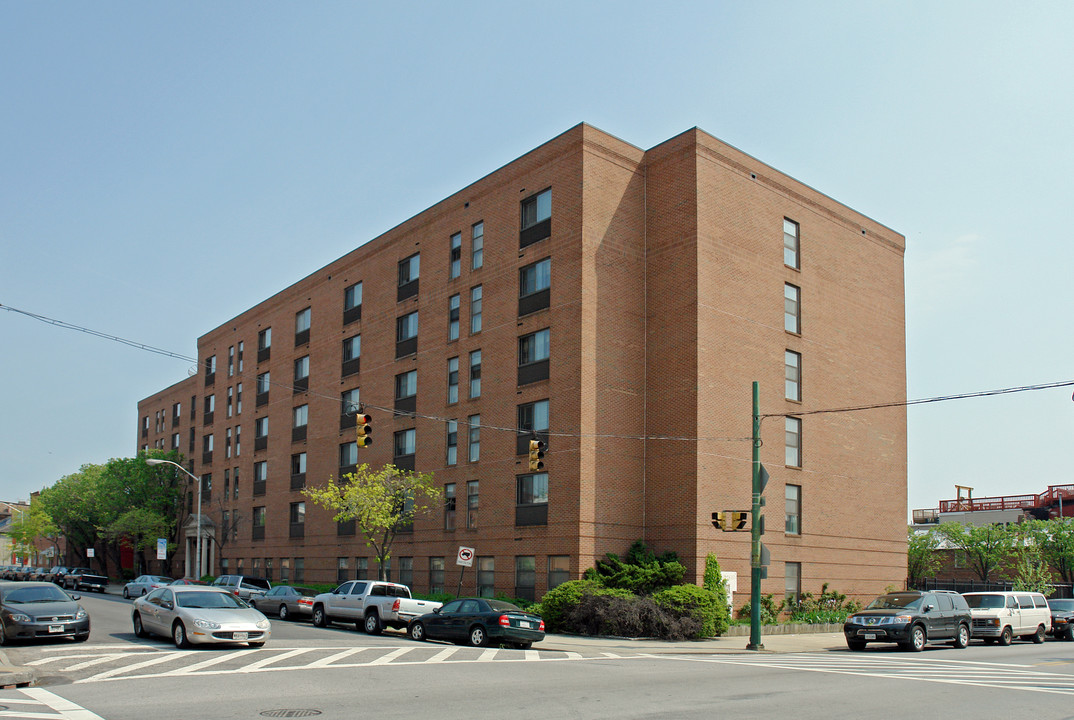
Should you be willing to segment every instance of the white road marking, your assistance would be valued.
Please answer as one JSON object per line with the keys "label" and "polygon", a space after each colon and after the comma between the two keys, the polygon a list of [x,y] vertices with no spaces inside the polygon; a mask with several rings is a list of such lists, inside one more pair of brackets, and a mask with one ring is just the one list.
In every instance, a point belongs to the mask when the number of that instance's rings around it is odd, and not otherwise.
{"label": "white road marking", "polygon": [[315,661],[305,666],[310,668],[323,667],[329,666],[336,661],[363,651],[370,648],[359,647],[357,648],[349,648],[329,656]]}
{"label": "white road marking", "polygon": [[449,658],[457,652],[458,652],[459,648],[445,648],[425,661],[431,663],[437,663],[442,662]]}
{"label": "white road marking", "polygon": [[298,649],[287,651],[281,654],[275,654],[240,668],[235,671],[240,672],[252,672],[285,659],[316,650],[316,648],[310,648],[306,649]]}
{"label": "white road marking", "polygon": [[[64,720],[104,720],[102,717],[62,697],[41,688],[23,688],[21,692],[37,700],[51,709],[60,713],[60,717]],[[57,715],[44,715],[40,717],[49,717],[55,719]]]}
{"label": "white road marking", "polygon": [[382,656],[377,658],[367,665],[382,665],[387,664],[396,658],[408,653],[413,648],[397,648],[397,649]]}
{"label": "white road marking", "polygon": [[138,663],[108,670],[88,678],[85,678],[75,682],[88,682],[105,679],[134,670],[170,661],[184,655],[190,655],[190,651],[176,651],[163,654]]}

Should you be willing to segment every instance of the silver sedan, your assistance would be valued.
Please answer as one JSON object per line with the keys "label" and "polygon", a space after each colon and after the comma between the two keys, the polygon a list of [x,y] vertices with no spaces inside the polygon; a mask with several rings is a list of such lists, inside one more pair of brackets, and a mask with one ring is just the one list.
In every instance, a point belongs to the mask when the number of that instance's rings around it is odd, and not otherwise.
{"label": "silver sedan", "polygon": [[127,599],[144,595],[153,590],[168,585],[173,581],[172,578],[158,575],[142,575],[124,585],[122,596]]}
{"label": "silver sedan", "polygon": [[166,586],[134,600],[132,619],[135,636],[144,637],[153,634],[171,638],[177,648],[187,648],[192,644],[215,643],[231,644],[246,643],[251,647],[262,647],[271,635],[271,625],[263,614],[229,592],[220,588],[197,586]]}

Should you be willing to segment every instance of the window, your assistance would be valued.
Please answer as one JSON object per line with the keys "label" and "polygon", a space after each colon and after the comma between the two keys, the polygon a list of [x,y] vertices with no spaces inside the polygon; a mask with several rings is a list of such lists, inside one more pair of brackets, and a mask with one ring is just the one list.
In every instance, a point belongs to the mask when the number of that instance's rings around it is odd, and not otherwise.
{"label": "window", "polygon": [[232,440],[232,428],[227,428],[225,432],[225,458],[231,458]]}
{"label": "window", "polygon": [[547,589],[551,589],[565,582],[569,579],[569,556],[548,556],[548,565]]}
{"label": "window", "polygon": [[271,347],[271,328],[267,328],[260,331],[258,335],[258,349],[257,362],[262,362],[269,359]]}
{"label": "window", "polygon": [[308,404],[304,404],[293,408],[293,428],[298,428],[308,426]]}
{"label": "window", "polygon": [[360,408],[359,395],[359,389],[355,388],[341,393],[340,430],[357,426],[357,414]]}
{"label": "window", "polygon": [[448,341],[458,340],[459,336],[460,306],[460,294],[454,294],[449,299],[449,320]]}
{"label": "window", "polygon": [[348,566],[348,557],[337,557],[337,577],[336,579],[337,583],[341,583],[345,582],[349,579]]}
{"label": "window", "polygon": [[361,342],[361,335],[356,335],[343,340],[342,359],[342,376],[347,376],[359,372],[360,368]]}
{"label": "window", "polygon": [[[204,415],[203,424],[207,425],[212,424],[215,410],[215,394],[209,394],[204,399]],[[161,421],[159,425],[163,424]],[[160,429],[158,426],[158,433]]]}
{"label": "window", "polygon": [[455,521],[456,510],[455,483],[449,483],[444,486],[444,529],[447,531],[454,531],[456,526]]}
{"label": "window", "polygon": [[458,402],[459,366],[459,357],[448,358],[448,376],[447,380],[448,386],[448,394],[447,401],[449,404]]}
{"label": "window", "polygon": [[241,425],[235,427],[235,457],[239,456],[241,453]]}
{"label": "window", "polygon": [[281,558],[280,563],[280,579],[281,583],[289,583],[291,575],[290,570],[291,562],[290,558]]}
{"label": "window", "polygon": [[520,248],[524,247],[544,239],[550,236],[551,198],[551,189],[549,188],[525,199],[521,202]]}
{"label": "window", "polygon": [[306,467],[306,452],[291,455],[291,490],[298,490],[305,487]]}
{"label": "window", "polygon": [[547,444],[548,440],[549,420],[549,401],[547,399],[519,405],[517,411],[516,454],[520,455],[528,453],[530,441],[536,433],[538,438]]}
{"label": "window", "polygon": [[207,385],[213,382],[215,378],[216,364],[216,357],[214,354],[213,356],[207,357],[205,361],[205,382]]}
{"label": "window", "polygon": [[449,279],[453,279],[459,277],[461,270],[461,233],[455,233],[450,238],[449,273]]}
{"label": "window", "polygon": [[231,418],[233,414],[233,407],[234,387],[228,387],[226,393],[226,417]]}
{"label": "window", "polygon": [[340,444],[340,468],[355,466],[358,464],[357,443],[354,442]]}
{"label": "window", "polygon": [[344,292],[344,300],[343,323],[347,324],[361,318],[362,294],[362,283],[358,282],[346,288]]}
{"label": "window", "polygon": [[414,412],[416,408],[417,376],[417,370],[412,370],[395,376],[395,402],[394,409],[400,412]]}
{"label": "window", "polygon": [[548,473],[524,474],[517,477],[516,516],[516,525],[547,525],[548,483]]}
{"label": "window", "polygon": [[802,422],[800,418],[794,417],[785,417],[785,465],[792,467],[802,467]]}
{"label": "window", "polygon": [[518,384],[522,385],[549,378],[549,369],[548,362],[550,350],[550,338],[548,328],[520,337],[518,345],[519,351]]}
{"label": "window", "polygon": [[263,483],[267,481],[267,461],[259,461],[254,463],[253,469],[254,471],[254,483]]}
{"label": "window", "polygon": [[240,374],[243,372],[244,364],[243,360],[244,348],[244,341],[240,341],[238,344],[238,352],[237,356],[238,362],[238,371]]}
{"label": "window", "polygon": [[[253,507],[252,516],[252,539],[256,540],[263,539],[265,535],[266,515],[266,506]],[[255,565],[257,564],[257,560],[255,560]]]}
{"label": "window", "polygon": [[549,307],[550,303],[550,258],[549,257],[520,269],[519,288],[519,316],[525,315]]}
{"label": "window", "polygon": [[227,375],[230,379],[234,374],[234,352],[235,350],[234,346],[229,346],[228,351],[228,364]]}
{"label": "window", "polygon": [[180,438],[180,433],[173,433],[172,438],[171,449],[176,450],[179,448]]}
{"label": "window", "polygon": [[797,401],[801,401],[801,354],[786,349],[785,354],[785,396],[787,400]]}
{"label": "window", "polygon": [[413,557],[399,557],[399,569],[398,582],[410,588],[413,584]]}
{"label": "window", "polygon": [[783,227],[784,245],[784,262],[786,266],[799,270],[799,224],[784,217]]}
{"label": "window", "polygon": [[399,431],[394,434],[394,456],[397,458],[407,456],[412,456],[415,454],[416,442],[416,430],[414,428]]}
{"label": "window", "polygon": [[476,529],[477,525],[477,512],[479,508],[479,481],[476,480],[467,482],[467,529]]}
{"label": "window", "polygon": [[268,431],[268,417],[263,417],[255,420],[255,440],[254,445],[255,451],[267,449]]}
{"label": "window", "polygon": [[304,558],[294,558],[294,577],[293,581],[296,583],[301,583],[305,582],[304,571]]}
{"label": "window", "polygon": [[359,558],[355,557],[355,578],[358,580],[368,580],[368,558],[363,557]]}
{"label": "window", "polygon": [[785,487],[785,502],[786,511],[785,534],[797,535],[801,535],[801,486],[787,484]]}
{"label": "window", "polygon": [[470,328],[470,333],[473,334],[480,332],[482,328],[482,286],[481,285],[471,288]]}
{"label": "window", "polygon": [[472,269],[476,270],[482,267],[483,263],[483,222],[478,222],[472,226]]}
{"label": "window", "polygon": [[290,504],[289,512],[290,524],[291,528],[290,537],[304,537],[305,509],[305,502],[296,502]]}
{"label": "window", "polygon": [[515,586],[514,597],[522,598],[533,601],[535,596],[536,564],[534,556],[516,556],[515,561]]}
{"label": "window", "polygon": [[469,429],[468,452],[468,462],[478,462],[480,458],[480,414],[469,416],[468,421]]}
{"label": "window", "polygon": [[239,496],[239,468],[234,468],[233,475],[234,480],[233,491],[233,499],[237,500]]}
{"label": "window", "polygon": [[309,380],[309,355],[294,360],[294,392],[300,392],[308,390]]}
{"label": "window", "polygon": [[236,414],[241,414],[242,410],[242,395],[243,385],[241,382],[236,385]]}
{"label": "window", "polygon": [[429,557],[429,593],[442,593],[444,589],[445,557]]}
{"label": "window", "polygon": [[470,353],[469,394],[469,398],[474,399],[480,397],[481,393],[481,350],[475,350]]}
{"label": "window", "polygon": [[418,312],[416,311],[397,318],[397,337],[396,358],[415,353],[417,349],[418,321]]}
{"label": "window", "polygon": [[311,324],[311,308],[308,307],[296,313],[295,320],[295,329],[296,335],[310,330]]}
{"label": "window", "polygon": [[255,406],[260,407],[268,403],[269,396],[269,391],[271,383],[269,372],[265,372],[258,375],[256,379],[256,395]]}
{"label": "window", "polygon": [[457,464],[457,421],[453,419],[447,421],[447,434],[446,445],[447,449],[446,458],[446,464],[452,466]]}
{"label": "window", "polygon": [[419,254],[415,254],[399,262],[398,267],[398,280],[397,301],[401,301],[418,294],[419,288]]}
{"label": "window", "polygon": [[481,597],[493,598],[495,593],[495,561],[493,557],[479,557],[477,560],[477,595]]}
{"label": "window", "polygon": [[785,284],[785,330],[792,333],[801,334],[800,309],[800,288],[790,284]]}
{"label": "window", "polygon": [[801,563],[797,562],[785,562],[785,597],[793,602],[798,602],[801,595]]}

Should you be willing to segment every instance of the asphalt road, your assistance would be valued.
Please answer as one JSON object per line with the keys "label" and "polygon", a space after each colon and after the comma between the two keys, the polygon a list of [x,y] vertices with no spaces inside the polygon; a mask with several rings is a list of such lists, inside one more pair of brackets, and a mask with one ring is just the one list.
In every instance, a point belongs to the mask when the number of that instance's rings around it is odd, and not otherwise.
{"label": "asphalt road", "polygon": [[55,642],[4,648],[15,664],[33,664],[44,682],[41,689],[0,691],[0,716],[94,720],[292,717],[376,718],[707,718],[884,718],[908,715],[944,718],[1066,718],[1074,716],[1074,643],[1050,641],[1041,646],[1023,642],[1004,648],[976,643],[964,651],[938,645],[918,654],[873,647],[861,654],[842,651],[773,654],[684,652],[655,655],[639,644],[636,650],[609,652],[599,643],[576,645],[572,651],[537,646],[528,651],[458,647],[440,643],[416,643],[395,632],[373,637],[342,627],[318,629],[306,623],[273,621],[273,637],[263,649],[203,648],[179,652],[166,640],[138,640],[130,630],[130,601],[91,595],[83,597],[94,621],[92,640],[82,644]]}

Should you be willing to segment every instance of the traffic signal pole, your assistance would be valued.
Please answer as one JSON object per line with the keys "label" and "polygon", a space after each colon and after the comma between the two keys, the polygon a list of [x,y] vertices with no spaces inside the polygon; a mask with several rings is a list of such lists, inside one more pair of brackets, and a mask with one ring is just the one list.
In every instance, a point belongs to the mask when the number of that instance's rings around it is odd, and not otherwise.
{"label": "traffic signal pole", "polygon": [[752,423],[752,441],[753,445],[752,464],[752,508],[751,547],[751,615],[750,638],[746,650],[757,651],[764,649],[761,639],[761,577],[762,573],[761,542],[761,501],[762,489],[761,485],[759,387],[756,381],[752,385],[753,406]]}

